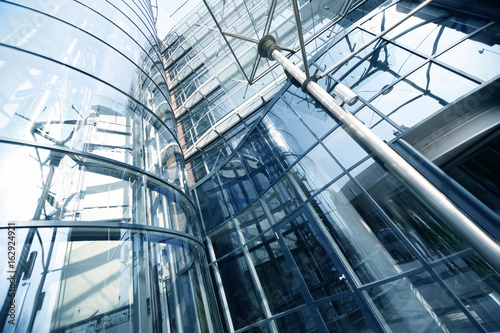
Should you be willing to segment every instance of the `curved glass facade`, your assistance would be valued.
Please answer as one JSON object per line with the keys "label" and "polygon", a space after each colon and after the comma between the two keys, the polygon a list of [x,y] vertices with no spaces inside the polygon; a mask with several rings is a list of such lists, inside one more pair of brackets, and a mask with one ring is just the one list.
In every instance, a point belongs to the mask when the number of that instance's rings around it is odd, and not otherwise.
{"label": "curved glass facade", "polygon": [[197,238],[201,235],[196,209],[186,189],[184,159],[177,136],[175,119],[170,102],[150,1],[75,1],[71,0],[27,1],[0,1],[0,199],[0,224],[2,280],[11,282],[1,284],[0,332],[130,331],[181,332],[220,332],[219,318],[207,269],[204,247]]}

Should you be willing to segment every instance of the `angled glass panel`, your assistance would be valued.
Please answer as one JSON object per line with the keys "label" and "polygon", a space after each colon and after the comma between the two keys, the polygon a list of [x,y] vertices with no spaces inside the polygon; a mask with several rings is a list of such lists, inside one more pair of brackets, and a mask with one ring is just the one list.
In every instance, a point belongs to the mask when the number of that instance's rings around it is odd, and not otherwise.
{"label": "angled glass panel", "polygon": [[300,197],[286,176],[281,179],[275,185],[262,195],[262,199],[266,204],[270,211],[276,223],[277,222],[295,210],[299,205],[301,201]]}
{"label": "angled glass panel", "polygon": [[[483,25],[487,22],[476,19],[464,14],[452,12],[442,8],[436,8],[431,5],[424,8],[411,17],[385,36],[385,38],[396,40],[397,42],[430,56],[441,52]],[[389,27],[417,6],[417,4],[407,1],[401,1],[374,17],[363,24],[362,27],[376,34]]]}
{"label": "angled glass panel", "polygon": [[337,124],[336,120],[326,111],[323,108],[319,103],[307,94],[303,93],[299,87],[291,86],[288,90],[281,98],[288,104],[291,109],[295,111],[298,115],[312,131],[317,137],[321,138],[323,135]]}
{"label": "angled glass panel", "polygon": [[[452,102],[464,94],[475,88],[477,84],[442,67],[432,62],[425,65],[398,83],[389,91],[373,100],[371,104],[388,116],[400,126],[410,127],[422,120],[431,115],[444,106]],[[419,109],[419,113],[414,111]]]}
{"label": "angled glass panel", "polygon": [[443,331],[456,332],[480,332],[458,307],[442,287],[437,283],[428,274],[424,272],[376,287],[369,288],[365,293],[372,301],[385,321],[384,325],[387,325],[392,331],[403,332],[423,331],[428,332],[439,332]]}
{"label": "angled glass panel", "polygon": [[499,331],[500,327],[500,319],[496,315],[500,298],[500,276],[476,254],[474,253],[461,258],[447,262],[435,268],[444,282],[450,289],[460,300],[470,312],[473,317],[489,332]]}
{"label": "angled glass panel", "polygon": [[357,142],[341,127],[339,127],[326,138],[322,141],[325,145],[333,154],[345,168],[349,168],[353,165],[358,162],[367,155],[367,150]]}
{"label": "angled glass panel", "polygon": [[221,278],[232,321],[235,329],[239,329],[254,323],[265,318],[261,307],[261,303],[250,275],[249,269],[245,259],[242,254],[237,254],[221,261],[217,263]]}
{"label": "angled glass panel", "polygon": [[280,231],[287,246],[294,259],[295,263],[311,294],[314,299],[318,299],[345,291],[349,289],[343,278],[340,278],[342,275],[335,266],[330,258],[328,253],[329,249],[325,247],[325,243],[309,225],[312,221],[306,214],[302,214],[285,225]]}
{"label": "angled glass panel", "polygon": [[500,25],[497,23],[472,36],[438,57],[437,59],[442,61],[467,73],[482,80],[486,81],[500,75],[500,42],[498,38],[500,31]]}
{"label": "angled glass panel", "polygon": [[282,101],[277,103],[276,103],[263,119],[262,122],[266,128],[269,139],[279,152],[281,160],[285,167],[289,166],[293,162],[308,148],[313,145],[316,140],[310,131],[293,112],[290,112],[287,105]]}
{"label": "angled glass panel", "polygon": [[411,254],[401,241],[377,214],[372,206],[360,192],[356,185],[352,184],[347,177],[343,177],[316,196],[314,200],[310,202],[310,206],[314,213],[318,215],[319,221],[323,223],[362,283],[367,283],[394,276],[402,271],[411,269],[419,265]]}
{"label": "angled glass panel", "polygon": [[317,325],[311,315],[310,311],[306,306],[298,311],[288,315],[275,319],[274,321],[279,331],[279,332],[283,332],[298,333],[305,332],[318,333]]}
{"label": "angled glass panel", "polygon": [[264,290],[268,303],[270,309],[273,314],[277,314],[304,304],[304,300],[299,287],[298,282],[291,272],[288,264],[277,241],[273,231],[269,231],[252,242],[247,246],[260,282]]}
{"label": "angled glass panel", "polygon": [[401,230],[424,259],[431,262],[469,248],[465,242],[432,211],[410,192],[403,183],[394,176],[390,174],[379,165],[370,159],[352,171],[352,174],[361,185],[389,217]]}
{"label": "angled glass panel", "polygon": [[293,166],[289,173],[292,178],[304,197],[306,199],[342,173],[342,170],[335,160],[331,157],[322,145],[317,145]]}
{"label": "angled glass panel", "polygon": [[219,228],[215,231],[209,236],[211,241],[216,259],[220,258],[241,246],[236,230],[230,220],[225,225]]}
{"label": "angled glass panel", "polygon": [[347,297],[342,299],[318,306],[318,308],[324,321],[328,328],[329,332],[350,332],[354,333],[363,332],[373,332],[373,330],[367,322],[364,315],[360,309],[359,305],[356,302],[353,297]]}
{"label": "angled glass panel", "polygon": [[244,211],[235,217],[235,223],[239,223],[240,228],[242,232],[244,238],[246,242],[250,241],[270,228],[270,224],[265,213],[261,203],[257,201]]}

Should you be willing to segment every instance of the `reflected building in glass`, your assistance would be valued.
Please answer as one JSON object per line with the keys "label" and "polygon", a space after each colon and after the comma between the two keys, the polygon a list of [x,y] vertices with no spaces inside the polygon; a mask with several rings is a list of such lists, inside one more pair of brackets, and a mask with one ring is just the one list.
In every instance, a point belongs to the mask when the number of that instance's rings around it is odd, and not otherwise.
{"label": "reflected building in glass", "polygon": [[186,187],[184,159],[179,143],[155,26],[154,4],[147,1],[86,1],[52,0],[48,1],[0,1],[0,199],[1,241],[0,332],[221,332],[220,323],[202,242],[196,209]]}
{"label": "reflected building in glass", "polygon": [[[281,52],[388,146],[411,165],[486,235],[494,250],[500,241],[500,157],[500,6],[488,0],[466,1],[433,0],[416,10],[423,2],[407,0],[297,1],[252,0],[238,1],[206,0],[159,42],[155,27],[155,0],[60,0],[38,1],[0,1],[0,268],[0,303],[0,331],[7,332],[382,332],[500,332],[500,265],[471,244],[406,178],[401,176],[313,95],[276,62],[265,57],[256,45],[264,35],[273,35]],[[341,99],[340,83],[359,96],[348,104]]]}
{"label": "reflected building in glass", "polygon": [[[437,211],[400,176],[326,108],[278,64],[259,53],[257,44],[264,35],[273,35],[282,53],[305,72],[304,51],[308,72],[317,83],[432,184],[495,244],[498,254],[500,193],[499,186],[500,6],[488,1],[471,2],[436,0],[414,12],[420,1],[298,1],[295,14],[292,1],[206,1],[166,36],[162,50],[179,138],[186,161],[187,182],[202,218],[202,232],[225,332],[494,332],[500,330],[500,279],[498,261],[483,256]],[[351,105],[342,101],[336,87],[342,82],[360,97]]]}

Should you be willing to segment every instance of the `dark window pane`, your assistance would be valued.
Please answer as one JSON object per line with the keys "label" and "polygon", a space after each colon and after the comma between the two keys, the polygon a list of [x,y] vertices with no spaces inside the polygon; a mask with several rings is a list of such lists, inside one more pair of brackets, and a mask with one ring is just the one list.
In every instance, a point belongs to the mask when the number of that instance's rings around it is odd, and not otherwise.
{"label": "dark window pane", "polygon": [[363,332],[373,332],[372,328],[366,323],[364,316],[355,300],[351,297],[347,297],[336,301],[319,306],[318,308],[324,321],[328,328],[328,332],[350,332],[354,333]]}
{"label": "dark window pane", "polygon": [[340,278],[342,275],[335,266],[329,256],[326,248],[318,238],[319,236],[307,225],[314,222],[303,214],[290,222],[281,230],[285,242],[293,257],[301,275],[314,298],[318,299],[348,290],[347,286],[344,279]]}
{"label": "dark window pane", "polygon": [[239,255],[223,260],[217,264],[219,268],[221,279],[232,320],[235,330],[249,325],[265,318],[260,305],[260,301],[256,293],[256,289],[252,281],[247,264],[243,257],[240,253]]}
{"label": "dark window pane", "polygon": [[304,300],[301,293],[296,279],[291,272],[289,267],[278,244],[274,233],[271,231],[254,240],[248,247],[250,255],[267,299],[270,310],[276,314],[296,307],[303,304]]}
{"label": "dark window pane", "polygon": [[311,316],[310,312],[307,308],[303,308],[303,309],[275,320],[275,322],[279,332],[296,333],[301,333],[305,332],[310,333],[318,333],[315,322]]}

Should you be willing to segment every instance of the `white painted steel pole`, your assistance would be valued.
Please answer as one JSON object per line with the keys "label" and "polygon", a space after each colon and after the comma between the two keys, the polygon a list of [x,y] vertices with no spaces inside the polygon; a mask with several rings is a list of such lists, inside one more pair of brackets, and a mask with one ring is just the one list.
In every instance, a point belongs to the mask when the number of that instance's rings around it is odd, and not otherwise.
{"label": "white painted steel pole", "polygon": [[308,91],[312,95],[332,114],[349,129],[348,133],[362,142],[368,147],[396,174],[459,235],[468,242],[470,246],[480,254],[496,271],[500,273],[500,245],[463,213],[440,191],[398,154],[354,116],[343,108],[320,86],[312,80],[306,80],[306,74],[281,53],[271,36],[264,36],[259,45],[259,52],[276,61],[299,82],[303,85],[303,89]]}

